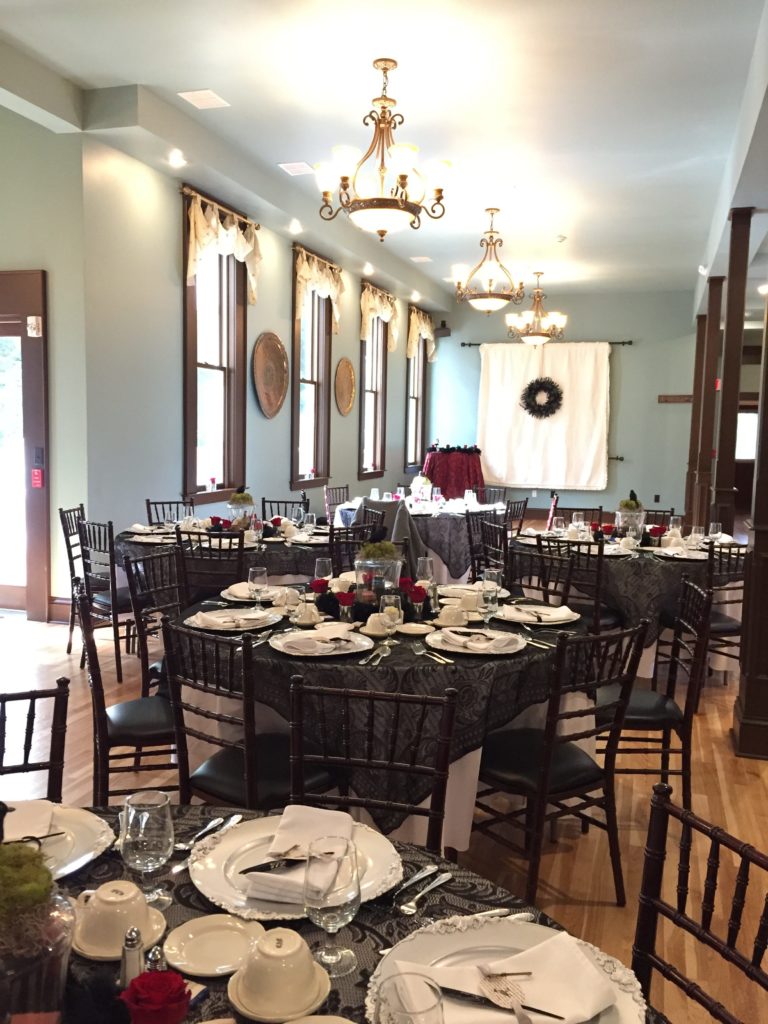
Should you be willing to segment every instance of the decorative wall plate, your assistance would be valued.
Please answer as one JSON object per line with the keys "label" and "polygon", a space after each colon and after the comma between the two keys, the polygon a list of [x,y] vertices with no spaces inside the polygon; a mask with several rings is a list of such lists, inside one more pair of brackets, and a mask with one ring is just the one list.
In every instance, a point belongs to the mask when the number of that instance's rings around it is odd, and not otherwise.
{"label": "decorative wall plate", "polygon": [[271,419],[280,411],[286,396],[289,382],[289,367],[287,354],[285,348],[277,335],[271,332],[264,332],[258,338],[253,349],[252,364],[253,381],[260,407],[265,417]]}
{"label": "decorative wall plate", "polygon": [[335,375],[335,398],[338,409],[342,416],[347,416],[352,411],[356,394],[356,384],[355,371],[352,363],[347,357],[342,357],[337,364]]}

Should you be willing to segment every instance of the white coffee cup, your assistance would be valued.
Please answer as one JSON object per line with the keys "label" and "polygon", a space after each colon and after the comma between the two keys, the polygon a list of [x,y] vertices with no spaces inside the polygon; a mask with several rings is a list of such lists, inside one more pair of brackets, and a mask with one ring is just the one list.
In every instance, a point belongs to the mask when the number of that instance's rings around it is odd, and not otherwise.
{"label": "white coffee cup", "polygon": [[[449,606],[444,606],[441,610],[437,622],[441,625],[455,626],[466,625],[468,621],[467,611],[463,607]],[[476,597],[475,599],[475,609],[477,608]]]}
{"label": "white coffee cup", "polygon": [[95,890],[87,890],[79,894],[76,901],[77,920],[76,924],[77,944],[84,948],[95,949],[105,954],[119,956],[126,931],[132,927],[138,928],[144,937],[149,934],[149,911],[144,895],[134,883],[126,880],[116,880],[104,883]]}
{"label": "white coffee cup", "polygon": [[466,594],[461,597],[460,602],[460,608],[468,612],[477,611],[479,606],[479,594]]}
{"label": "white coffee cup", "polygon": [[296,610],[296,621],[303,623],[314,623],[321,621],[321,616],[314,604],[304,601],[300,601]]}
{"label": "white coffee cup", "polygon": [[383,635],[387,633],[387,617],[381,613],[377,612],[370,615],[365,626],[366,632]]}
{"label": "white coffee cup", "polygon": [[271,929],[252,943],[249,958],[239,972],[239,991],[245,1006],[258,1010],[260,1014],[282,1019],[298,1016],[311,1001],[318,988],[317,973],[314,960],[305,940],[296,932],[287,928],[278,927]]}

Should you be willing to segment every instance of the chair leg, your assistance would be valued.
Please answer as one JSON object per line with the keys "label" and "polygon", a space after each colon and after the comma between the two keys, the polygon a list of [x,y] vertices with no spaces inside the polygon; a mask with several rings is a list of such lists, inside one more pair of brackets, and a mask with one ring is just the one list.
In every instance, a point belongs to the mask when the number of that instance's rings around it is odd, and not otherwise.
{"label": "chair leg", "polygon": [[115,658],[116,678],[118,683],[122,683],[123,679],[122,674],[122,667],[120,645],[121,638],[119,633],[120,623],[118,617],[113,617],[112,624],[114,649],[115,651]]}
{"label": "chair leg", "polygon": [[139,770],[141,763],[142,749],[143,749],[141,745],[137,744],[135,749],[134,762],[134,770],[137,771]]}
{"label": "chair leg", "polygon": [[670,747],[671,745],[671,729],[665,728],[662,733],[662,746],[660,751],[661,761],[661,780],[664,784],[668,784],[669,780]]}
{"label": "chair leg", "polygon": [[77,605],[75,595],[73,594],[71,599],[70,610],[68,639],[66,653],[71,654],[73,642],[73,634],[75,625]]}
{"label": "chair leg", "polygon": [[618,906],[626,906],[626,900],[622,870],[617,818],[614,794],[612,784],[605,792],[605,809],[608,840],[616,894],[616,902]]}
{"label": "chair leg", "polygon": [[533,832],[530,838],[528,873],[527,877],[525,899],[531,905],[535,905],[539,874],[545,822],[545,816],[547,804],[545,799],[540,799],[536,801],[533,817]]}
{"label": "chair leg", "polygon": [[681,737],[681,742],[682,750],[681,754],[682,786],[682,797],[683,807],[688,810],[692,810],[692,787],[691,764],[691,736],[686,737]]}

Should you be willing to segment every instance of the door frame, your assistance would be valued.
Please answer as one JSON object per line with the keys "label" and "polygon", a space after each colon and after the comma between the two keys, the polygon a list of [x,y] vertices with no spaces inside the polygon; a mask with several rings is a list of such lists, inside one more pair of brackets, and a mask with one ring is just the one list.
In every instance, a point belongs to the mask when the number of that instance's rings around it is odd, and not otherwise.
{"label": "door frame", "polygon": [[[28,619],[47,622],[50,591],[50,497],[48,411],[47,274],[42,270],[0,271],[0,319],[16,323],[15,332],[21,337],[22,359],[22,386],[25,469],[26,564],[27,574],[24,605]],[[32,469],[42,470],[42,486],[32,488]],[[33,324],[28,318],[38,318]]]}

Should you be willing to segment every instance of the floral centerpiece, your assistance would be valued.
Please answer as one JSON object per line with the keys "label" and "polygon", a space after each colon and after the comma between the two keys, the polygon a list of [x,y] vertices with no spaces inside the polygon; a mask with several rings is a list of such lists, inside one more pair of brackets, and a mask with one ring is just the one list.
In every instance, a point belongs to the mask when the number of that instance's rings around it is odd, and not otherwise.
{"label": "floral centerpiece", "polygon": [[230,529],[243,530],[250,528],[250,524],[251,518],[254,513],[254,500],[250,492],[247,490],[246,485],[242,485],[231,495],[228,504],[231,518]]}
{"label": "floral centerpiece", "polygon": [[639,538],[643,532],[646,513],[635,492],[630,489],[629,498],[619,501],[619,507],[615,514],[615,536],[626,536],[628,529],[632,528]]}

